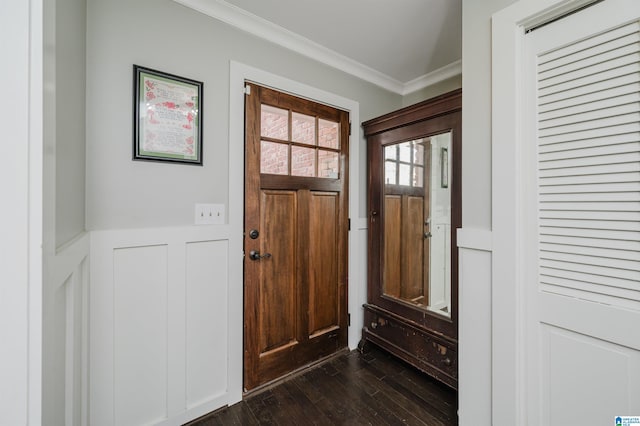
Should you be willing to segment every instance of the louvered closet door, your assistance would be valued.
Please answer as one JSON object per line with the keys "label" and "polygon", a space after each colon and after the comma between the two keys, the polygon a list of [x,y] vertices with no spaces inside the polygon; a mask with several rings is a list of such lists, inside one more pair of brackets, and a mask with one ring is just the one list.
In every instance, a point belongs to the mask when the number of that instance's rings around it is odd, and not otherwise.
{"label": "louvered closet door", "polygon": [[525,202],[528,227],[523,234],[523,249],[531,261],[526,272],[527,288],[527,395],[530,425],[614,425],[614,415],[640,415],[640,20],[640,3],[636,0],[606,0],[534,31],[526,36],[526,52],[528,111],[525,127],[527,151],[523,153],[527,167]]}

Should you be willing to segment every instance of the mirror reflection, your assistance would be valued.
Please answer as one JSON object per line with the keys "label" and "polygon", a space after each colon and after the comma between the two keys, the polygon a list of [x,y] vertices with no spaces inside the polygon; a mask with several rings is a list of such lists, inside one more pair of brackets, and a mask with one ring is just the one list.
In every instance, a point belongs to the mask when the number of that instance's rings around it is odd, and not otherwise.
{"label": "mirror reflection", "polygon": [[384,209],[383,236],[384,240],[383,289],[385,294],[424,309],[450,317],[451,305],[451,166],[452,143],[451,132],[438,135],[384,146]]}

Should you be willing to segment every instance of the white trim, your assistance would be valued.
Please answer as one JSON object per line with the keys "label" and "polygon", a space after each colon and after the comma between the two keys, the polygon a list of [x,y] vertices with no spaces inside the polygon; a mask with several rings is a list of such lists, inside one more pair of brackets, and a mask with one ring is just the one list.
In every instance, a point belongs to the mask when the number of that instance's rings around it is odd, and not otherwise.
{"label": "white trim", "polygon": [[[242,399],[243,342],[243,259],[242,248],[243,244],[244,186],[244,113],[245,81],[251,81],[289,93],[349,111],[350,119],[353,123],[360,123],[358,102],[236,62],[230,61],[229,154],[229,320],[229,363],[228,367],[229,399],[230,405]],[[365,248],[359,247],[358,233],[353,231],[349,235],[348,309],[352,314],[352,322],[349,331],[349,348],[355,348],[360,338],[361,324],[354,320],[354,315],[360,311],[366,295],[365,284],[357,261],[359,252]],[[350,137],[349,186],[349,213],[352,217],[358,214],[359,164],[361,139],[359,131],[353,131]]]}
{"label": "white trim", "polygon": [[405,83],[401,95],[407,95],[414,92],[438,83],[445,80],[462,74],[462,61],[458,60],[410,81]]}
{"label": "white trim", "polygon": [[492,63],[492,215],[493,230],[492,249],[492,420],[494,424],[527,424],[526,380],[525,319],[526,303],[522,275],[527,268],[520,243],[525,221],[522,208],[523,185],[521,169],[523,130],[521,121],[525,94],[521,83],[523,75],[521,56],[526,29],[550,21],[586,4],[591,0],[521,0],[493,15],[492,26]]}
{"label": "white trim", "polygon": [[300,35],[244,10],[223,0],[174,0],[175,2],[233,26],[239,29],[276,44],[302,55],[313,59],[397,94],[406,95],[454,76],[461,74],[461,61],[457,61],[408,82],[404,83],[383,73],[323,46]]}
{"label": "white trim", "polygon": [[1,214],[0,267],[2,271],[0,303],[0,339],[2,343],[2,365],[0,369],[0,424],[38,425],[42,423],[42,280],[43,270],[42,247],[42,161],[43,155],[42,136],[43,110],[42,106],[43,0],[3,1],[0,7],[0,38],[12,41],[3,46],[3,60],[12,65],[0,70],[0,79],[4,84],[3,94],[13,101],[0,106],[0,121],[5,132],[4,140],[13,142],[4,145],[6,157],[10,159],[0,171],[0,190],[5,208]]}
{"label": "white trim", "polygon": [[465,227],[457,229],[457,245],[459,248],[470,249],[485,251],[492,251],[492,232],[489,230]]}
{"label": "white trim", "polygon": [[43,58],[44,54],[43,33],[43,0],[30,0],[30,45],[29,72],[30,76],[29,99],[29,405],[28,410],[29,424],[40,424],[42,415],[42,351],[43,331],[42,327],[43,307],[43,222],[43,159],[44,155],[43,142]]}

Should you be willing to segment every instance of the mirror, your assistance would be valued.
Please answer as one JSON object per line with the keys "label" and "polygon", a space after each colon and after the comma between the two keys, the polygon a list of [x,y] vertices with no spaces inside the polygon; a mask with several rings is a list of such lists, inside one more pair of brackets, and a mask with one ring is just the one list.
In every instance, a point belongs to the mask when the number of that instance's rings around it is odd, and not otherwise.
{"label": "mirror", "polygon": [[383,291],[385,295],[401,300],[416,307],[449,317],[451,313],[451,220],[452,136],[451,132],[383,146],[384,172],[383,228]]}

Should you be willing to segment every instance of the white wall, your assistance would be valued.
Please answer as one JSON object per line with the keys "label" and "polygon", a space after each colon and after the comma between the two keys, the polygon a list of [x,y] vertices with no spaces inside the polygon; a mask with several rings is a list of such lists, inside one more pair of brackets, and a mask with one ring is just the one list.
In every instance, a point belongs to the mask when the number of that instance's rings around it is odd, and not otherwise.
{"label": "white wall", "polygon": [[[127,0],[100,1],[90,0],[88,5],[87,29],[87,228],[91,230],[191,225],[193,220],[193,209],[196,202],[228,203],[229,61],[234,60],[355,100],[361,104],[361,121],[401,107],[402,97],[242,32],[211,18],[169,1]],[[204,82],[203,107],[203,167],[131,161],[132,143],[132,64],[137,64],[172,73]],[[364,190],[360,202],[364,213]],[[354,131],[360,124],[354,123]]]}
{"label": "white wall", "polygon": [[492,377],[491,326],[493,304],[500,301],[500,295],[492,295],[491,288],[492,273],[491,268],[491,88],[491,56],[498,52],[491,52],[491,14],[511,4],[515,0],[463,0],[463,61],[462,86],[463,90],[462,159],[462,182],[463,228],[458,234],[458,241],[460,261],[459,304],[460,315],[459,330],[460,349],[459,354],[459,417],[461,425],[492,425]]}
{"label": "white wall", "polygon": [[403,96],[402,102],[402,106],[408,106],[443,94],[460,88],[462,87],[462,76],[458,75],[450,78]]}
{"label": "white wall", "polygon": [[86,0],[56,0],[46,3],[55,5],[55,83],[55,227],[56,231],[55,240],[56,247],[60,247],[85,231],[85,78],[86,4]]}

